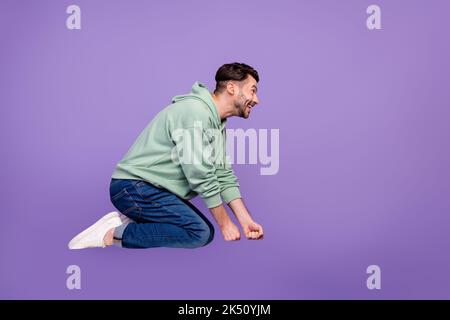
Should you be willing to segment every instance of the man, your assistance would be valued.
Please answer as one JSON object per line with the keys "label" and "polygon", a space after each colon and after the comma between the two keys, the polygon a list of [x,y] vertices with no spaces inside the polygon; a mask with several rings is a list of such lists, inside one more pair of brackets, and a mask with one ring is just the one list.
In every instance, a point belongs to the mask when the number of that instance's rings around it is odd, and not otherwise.
{"label": "man", "polygon": [[77,249],[115,245],[127,248],[174,247],[183,248],[195,248],[204,246],[210,243],[214,236],[214,227],[202,213],[188,201],[197,195],[201,196],[217,223],[225,241],[240,240],[240,231],[227,214],[224,203],[230,207],[240,224],[247,239],[263,239],[263,227],[253,220],[242,200],[237,179],[226,157],[226,133],[225,126],[228,117],[235,116],[248,118],[253,108],[259,101],[257,97],[257,85],[260,79],[257,71],[248,65],[241,63],[230,63],[220,67],[215,75],[216,85],[214,92],[210,93],[206,86],[198,81],[194,83],[191,93],[174,97],[171,104],[158,113],[142,132],[117,166],[112,175],[110,186],[110,195],[112,203],[120,212],[111,212],[72,239],[69,244],[69,249]]}

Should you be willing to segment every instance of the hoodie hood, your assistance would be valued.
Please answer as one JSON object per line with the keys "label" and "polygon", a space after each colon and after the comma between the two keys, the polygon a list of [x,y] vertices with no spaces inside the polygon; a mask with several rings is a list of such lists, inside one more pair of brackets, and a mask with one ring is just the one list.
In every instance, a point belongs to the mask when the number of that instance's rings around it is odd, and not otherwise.
{"label": "hoodie hood", "polygon": [[197,81],[193,84],[191,93],[181,95],[177,95],[172,98],[172,103],[174,103],[186,99],[196,99],[200,100],[206,104],[209,108],[213,116],[214,121],[218,127],[224,127],[226,123],[226,119],[221,120],[211,94],[207,86],[200,82],[201,81]]}

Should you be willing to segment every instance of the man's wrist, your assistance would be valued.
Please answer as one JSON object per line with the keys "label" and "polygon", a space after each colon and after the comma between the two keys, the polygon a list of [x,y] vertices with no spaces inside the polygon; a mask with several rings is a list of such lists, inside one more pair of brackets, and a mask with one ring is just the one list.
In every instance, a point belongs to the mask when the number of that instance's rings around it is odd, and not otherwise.
{"label": "man's wrist", "polygon": [[222,220],[223,221],[218,222],[218,224],[221,229],[226,227],[230,225],[231,224],[233,224],[232,220],[227,216],[227,218]]}
{"label": "man's wrist", "polygon": [[232,201],[228,204],[231,209],[241,225],[247,224],[253,222],[253,219],[247,209],[242,199],[240,198],[239,198]]}
{"label": "man's wrist", "polygon": [[227,212],[225,208],[222,204],[218,206],[213,208],[208,208],[215,219],[220,228],[222,228],[226,226],[232,222]]}
{"label": "man's wrist", "polygon": [[235,213],[236,216],[238,220],[241,225],[245,225],[250,223],[254,221],[253,220],[251,216],[250,216],[247,211],[246,213]]}

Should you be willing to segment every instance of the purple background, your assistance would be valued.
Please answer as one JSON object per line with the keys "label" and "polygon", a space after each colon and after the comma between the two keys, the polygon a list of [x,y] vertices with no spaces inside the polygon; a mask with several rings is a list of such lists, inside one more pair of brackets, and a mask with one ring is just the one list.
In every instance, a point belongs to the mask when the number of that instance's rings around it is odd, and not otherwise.
{"label": "purple background", "polygon": [[[123,299],[409,299],[450,298],[449,253],[450,170],[449,1],[312,1],[124,1],[1,1],[0,10],[1,195],[0,270],[0,298]],[[151,118],[177,94],[187,93],[197,79],[213,89],[215,72],[222,63],[241,61],[252,65],[260,72],[259,96],[261,101],[248,120],[231,118],[227,128],[280,129],[280,170],[276,176],[260,176],[260,165],[234,165],[246,203],[255,219],[265,227],[264,241],[225,242],[216,226],[216,239],[209,246],[194,250],[161,248],[145,250],[127,250],[118,248],[70,251],[66,245],[74,235],[114,208],[110,202],[108,187],[113,169]],[[377,3],[382,9],[382,30],[369,31],[366,27],[366,7]],[[66,29],[66,7],[72,3],[81,6],[82,30]],[[82,267],[81,290],[66,289],[66,268],[73,263]],[[381,290],[366,289],[366,267],[374,263],[382,268]],[[200,198],[193,201],[212,220]]]}

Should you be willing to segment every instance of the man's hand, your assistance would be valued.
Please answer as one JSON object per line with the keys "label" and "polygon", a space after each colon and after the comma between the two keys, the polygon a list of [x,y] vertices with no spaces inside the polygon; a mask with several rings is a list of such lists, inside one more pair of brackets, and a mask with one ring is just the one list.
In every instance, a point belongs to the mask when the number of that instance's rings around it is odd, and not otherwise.
{"label": "man's hand", "polygon": [[255,222],[254,222],[243,201],[241,198],[239,198],[232,201],[228,204],[234,213],[242,227],[245,235],[247,239],[258,240],[263,239],[264,234],[262,226]]}
{"label": "man's hand", "polygon": [[220,226],[221,230],[222,233],[225,240],[228,241],[240,240],[240,233],[238,228],[231,220],[228,222]]}
{"label": "man's hand", "polygon": [[263,229],[261,225],[253,221],[249,221],[249,222],[242,223],[242,227],[245,235],[247,239],[254,240],[258,240],[263,239],[264,233],[263,234]]}

